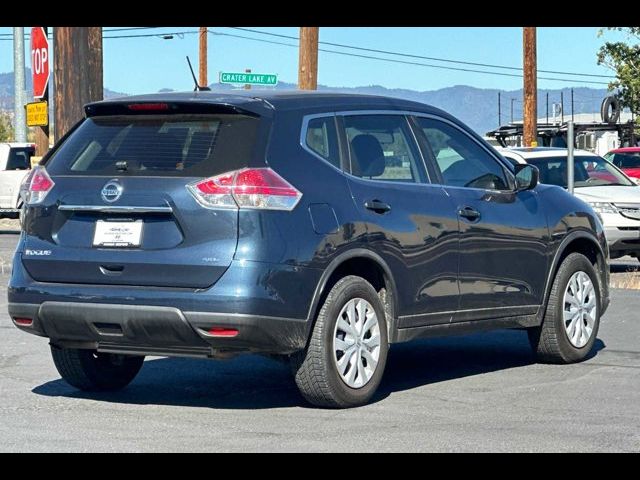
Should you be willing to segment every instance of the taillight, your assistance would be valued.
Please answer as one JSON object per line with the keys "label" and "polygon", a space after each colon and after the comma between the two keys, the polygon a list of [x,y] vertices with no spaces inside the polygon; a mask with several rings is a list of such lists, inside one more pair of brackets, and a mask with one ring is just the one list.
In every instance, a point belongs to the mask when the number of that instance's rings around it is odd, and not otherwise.
{"label": "taillight", "polygon": [[236,337],[239,333],[238,329],[233,328],[219,327],[213,327],[208,330],[208,334],[215,337]]}
{"label": "taillight", "polygon": [[300,192],[270,168],[256,168],[254,169],[244,169],[226,173],[188,185],[187,188],[202,205],[208,208],[243,208],[291,211],[297,204],[302,196]]}
{"label": "taillight", "polygon": [[13,320],[17,325],[24,326],[28,327],[33,325],[33,319],[29,318],[13,318]]}
{"label": "taillight", "polygon": [[33,205],[42,203],[47,195],[53,188],[55,184],[46,171],[46,169],[42,166],[36,165],[31,171],[21,185],[20,190],[21,197],[26,205]]}

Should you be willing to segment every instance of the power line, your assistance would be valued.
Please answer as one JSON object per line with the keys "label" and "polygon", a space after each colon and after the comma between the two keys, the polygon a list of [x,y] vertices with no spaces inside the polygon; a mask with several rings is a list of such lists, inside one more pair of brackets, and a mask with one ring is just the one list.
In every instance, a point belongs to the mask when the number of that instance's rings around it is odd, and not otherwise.
{"label": "power line", "polygon": [[[376,49],[322,41],[318,43],[327,45],[375,53],[379,53],[434,61],[466,65],[511,70],[522,71],[522,68],[509,66],[465,61],[426,56]],[[537,69],[540,73],[545,73],[586,77],[613,78],[609,75],[580,73]],[[268,32],[252,29],[240,27],[227,27],[229,28],[276,37],[298,40],[298,37]]]}
{"label": "power line", "polygon": [[[388,62],[448,70],[476,73],[509,77],[522,78],[523,74],[516,74],[501,72],[496,72],[458,67],[449,67],[445,66],[387,58],[361,54],[331,50],[319,48],[318,51],[352,57],[369,59]],[[221,32],[209,32],[214,35],[225,36],[285,46],[298,48],[298,45],[291,44],[244,36]],[[538,77],[539,80],[544,80],[574,83],[595,84],[608,85],[608,82],[601,82],[585,80],[569,79],[546,77]]]}
{"label": "power line", "polygon": [[[179,31],[177,32],[163,32],[144,34],[117,35],[103,35],[103,39],[112,39],[133,38],[156,37],[162,38],[163,36],[172,35],[179,35],[199,33],[196,31]],[[0,37],[0,41],[12,41],[14,38],[4,38]],[[158,27],[138,27],[135,29],[143,29],[156,28]],[[116,31],[116,29],[112,30],[104,30],[107,32]],[[50,34],[48,38],[53,38]]]}
{"label": "power line", "polygon": [[[142,30],[158,28],[166,28],[164,27],[124,27],[122,28],[103,28],[103,32],[129,31],[136,30]],[[13,37],[13,33],[0,33],[0,37]],[[24,37],[28,37],[30,35],[27,33],[25,33]]]}
{"label": "power line", "polygon": [[[369,48],[330,42],[321,41],[318,43],[327,45],[356,50],[399,56],[409,58],[414,58],[456,64],[509,70],[514,71],[522,71],[522,68],[509,66],[440,58]],[[299,37],[240,27],[228,27],[229,28],[274,37],[299,41]],[[538,72],[562,75],[566,75],[583,77],[606,78],[614,78],[608,75],[581,73],[538,69]],[[186,32],[178,32],[151,34],[145,34],[104,36],[103,38],[139,38],[168,35],[187,34],[198,33],[193,31]],[[163,27],[127,27],[123,28],[104,29],[103,31],[108,32],[139,30],[158,28]],[[457,70],[478,73],[488,73],[490,72],[467,69],[468,70]],[[604,82],[594,82],[576,81],[580,83],[605,84]],[[261,40],[248,37],[237,36],[237,38],[251,39],[257,41]],[[564,81],[566,80],[554,79],[539,77],[538,78],[547,80]],[[423,66],[430,66],[434,68],[445,68],[442,66],[428,65]],[[318,49],[331,53],[340,53],[340,52]],[[293,46],[289,44],[278,43],[272,42],[280,45]],[[0,34],[0,36],[7,35],[13,35],[10,33]],[[231,34],[225,34],[228,36],[234,36]],[[495,74],[499,74],[499,72],[491,72]],[[374,57],[363,57],[361,58],[372,58]],[[269,43],[265,40],[262,41]]]}
{"label": "power line", "polygon": [[121,35],[103,36],[103,38],[108,39],[137,38],[152,37],[159,37],[161,38],[165,36],[174,35],[194,34],[198,33],[197,29],[196,31],[189,31],[169,32],[151,33],[149,34]]}
{"label": "power line", "polygon": [[[522,78],[523,74],[516,74],[473,69],[457,67],[450,67],[439,65],[385,58],[374,56],[319,48],[318,50],[327,53],[345,56],[381,61],[392,63],[419,66],[439,69],[508,77]],[[178,32],[164,32],[144,34],[118,35],[107,35],[102,37],[106,39],[139,38],[152,37],[161,38],[165,36],[174,35],[195,34],[199,31],[182,31]],[[298,48],[298,45],[227,33],[209,31],[212,35],[225,36],[253,41],[290,47]],[[608,82],[602,82],[583,80],[546,77],[538,77],[539,80],[555,81],[571,83],[575,83],[608,85]],[[229,27],[231,28],[259,33],[267,35],[297,40],[299,38],[290,36],[237,27]],[[477,64],[470,62],[459,62],[451,60],[436,59],[436,60],[456,63],[478,65],[492,67],[522,70],[515,67],[493,66],[486,64]],[[318,42],[321,43],[367,51],[367,50],[378,51],[373,49],[368,49],[360,47],[354,47],[326,42]],[[381,51],[380,52],[408,57],[429,58],[407,54]],[[156,27],[129,27],[132,29],[147,29]],[[0,41],[5,40],[12,40],[9,38],[0,38]],[[580,75],[573,73],[568,73],[574,75]],[[590,74],[585,75],[596,76]]]}

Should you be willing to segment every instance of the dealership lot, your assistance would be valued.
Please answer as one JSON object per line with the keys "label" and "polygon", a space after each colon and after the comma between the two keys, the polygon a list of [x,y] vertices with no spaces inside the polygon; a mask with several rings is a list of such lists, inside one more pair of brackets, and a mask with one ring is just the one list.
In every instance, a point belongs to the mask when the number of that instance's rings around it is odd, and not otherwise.
{"label": "dealership lot", "polygon": [[[524,332],[500,331],[461,337],[423,340],[393,347],[381,389],[370,406],[341,411],[313,409],[304,404],[285,365],[253,355],[225,361],[149,358],[133,383],[122,392],[106,394],[79,393],[60,380],[50,358],[46,339],[24,334],[13,327],[6,312],[7,269],[0,276],[0,382],[0,451],[279,451],[283,450],[310,451],[640,451],[640,323],[637,318],[640,302],[637,290],[613,290],[612,305],[603,320],[595,355],[584,363],[564,366],[534,364]],[[6,266],[18,235],[5,233],[0,235],[0,256]]]}

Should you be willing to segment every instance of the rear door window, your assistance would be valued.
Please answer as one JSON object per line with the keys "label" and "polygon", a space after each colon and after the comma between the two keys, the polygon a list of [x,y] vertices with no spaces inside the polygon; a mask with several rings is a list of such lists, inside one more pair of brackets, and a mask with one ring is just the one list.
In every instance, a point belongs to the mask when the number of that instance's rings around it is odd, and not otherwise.
{"label": "rear door window", "polygon": [[348,141],[351,164],[351,174],[360,177],[368,179],[410,183],[427,183],[427,177],[424,165],[412,137],[406,118],[402,115],[394,115],[374,114],[372,115],[353,115],[344,117],[344,127]]}
{"label": "rear door window", "polygon": [[341,169],[340,160],[340,154],[338,144],[335,122],[335,118],[332,116],[318,118],[312,119],[308,122],[307,126],[305,142],[307,147],[312,151],[336,167]]}
{"label": "rear door window", "polygon": [[245,167],[249,162],[255,148],[259,119],[242,115],[225,114],[221,115],[132,115],[91,117],[84,121],[51,157],[47,163],[48,170],[55,175],[96,175],[167,176],[204,177]]}

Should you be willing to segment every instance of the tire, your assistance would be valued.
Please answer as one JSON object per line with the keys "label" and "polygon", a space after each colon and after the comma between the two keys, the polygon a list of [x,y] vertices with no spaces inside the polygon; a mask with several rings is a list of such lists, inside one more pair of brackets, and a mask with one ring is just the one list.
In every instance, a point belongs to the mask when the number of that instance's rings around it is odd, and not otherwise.
{"label": "tire", "polygon": [[93,350],[60,348],[52,345],[51,350],[55,366],[64,380],[71,385],[81,390],[88,391],[114,391],[122,389],[132,381],[142,367],[144,357],[112,354],[106,353],[99,353]]}
{"label": "tire", "polygon": [[[367,403],[378,388],[385,368],[388,350],[388,338],[384,305],[372,285],[360,277],[354,276],[347,276],[338,281],[330,291],[317,317],[307,348],[303,351],[293,355],[291,359],[296,383],[303,397],[310,403],[318,407],[345,408],[359,406]],[[356,335],[352,335],[340,327],[350,324],[348,308],[353,305],[352,315],[357,319],[353,324]],[[361,313],[357,312],[364,312],[364,319],[371,318],[371,324],[362,336],[356,329],[358,325],[367,326],[368,320],[361,324]],[[337,335],[340,344],[351,346],[339,356],[334,347],[334,339]],[[338,370],[338,362],[347,357],[345,370],[346,380]],[[377,353],[377,364],[367,360],[367,356],[374,361]],[[376,322],[370,314],[372,309],[375,314]],[[339,315],[342,319],[338,326]],[[356,376],[350,380],[351,374]]]}
{"label": "tire", "polygon": [[[540,326],[528,330],[529,340],[538,361],[545,363],[567,364],[582,361],[588,356],[594,345],[597,336],[600,320],[601,303],[598,277],[593,265],[583,254],[573,253],[566,257],[560,266],[554,280],[550,294],[544,318]],[[572,323],[571,318],[576,318],[575,330],[568,329],[578,335],[579,328],[584,328],[585,335],[579,337],[582,342],[587,335],[587,318],[593,319],[588,339],[583,345],[571,339],[566,327],[564,318],[565,304],[565,292],[567,292],[569,280],[582,271],[589,279],[593,288],[592,292],[584,295],[584,299],[595,306],[595,311],[590,307],[584,309],[592,314],[588,317],[583,315],[581,311],[573,317],[569,317],[566,323],[569,327]],[[586,282],[585,277],[579,276],[575,278],[581,278]]]}
{"label": "tire", "polygon": [[[614,96],[608,96],[603,99],[601,106],[601,117],[603,122],[608,123],[617,123],[620,117],[621,110],[619,100]],[[609,113],[609,109],[611,109],[611,113]]]}

